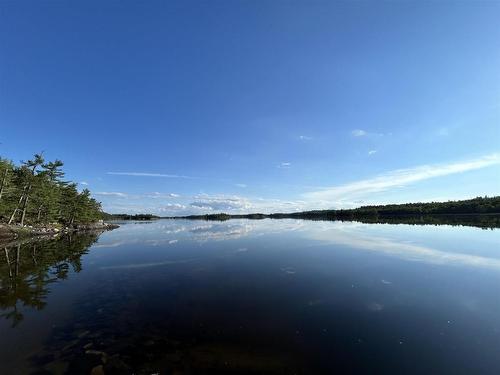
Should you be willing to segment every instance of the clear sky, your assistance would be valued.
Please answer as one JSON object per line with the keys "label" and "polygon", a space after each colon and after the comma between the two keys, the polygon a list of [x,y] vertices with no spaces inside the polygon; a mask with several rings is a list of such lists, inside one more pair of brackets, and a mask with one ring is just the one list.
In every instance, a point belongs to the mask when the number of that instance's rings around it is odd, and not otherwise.
{"label": "clear sky", "polygon": [[91,190],[108,212],[150,212],[168,215],[211,212],[263,212],[359,206],[363,204],[457,199],[500,194],[500,2],[460,1],[343,2],[297,1],[179,1],[0,1],[0,154],[17,162],[43,150],[47,159],[63,159],[68,178]]}

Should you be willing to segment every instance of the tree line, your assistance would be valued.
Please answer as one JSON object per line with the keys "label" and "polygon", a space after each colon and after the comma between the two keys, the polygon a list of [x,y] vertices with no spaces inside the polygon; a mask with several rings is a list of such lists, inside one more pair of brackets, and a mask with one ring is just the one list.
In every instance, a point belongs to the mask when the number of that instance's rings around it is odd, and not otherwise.
{"label": "tree line", "polygon": [[150,221],[160,219],[160,217],[156,215],[150,214],[113,214],[103,213],[103,219],[106,220],[120,220],[141,221]]}
{"label": "tree line", "polygon": [[352,209],[307,211],[287,214],[271,214],[270,217],[322,217],[334,219],[369,217],[408,216],[437,215],[465,215],[500,214],[500,195],[493,197],[477,197],[472,199],[464,200],[441,202],[412,203],[364,206]]}
{"label": "tree line", "polygon": [[0,157],[0,222],[8,224],[27,225],[60,224],[69,226],[94,222],[102,218],[101,203],[92,198],[88,189],[79,190],[76,183],[64,180],[63,162],[59,160],[46,161],[42,153],[34,155],[31,160],[23,161],[18,165],[7,159]]}
{"label": "tree line", "polygon": [[221,213],[202,215],[193,215],[174,218],[223,221],[231,219],[263,219],[267,218],[276,219],[290,218],[295,219],[357,221],[373,223],[439,224],[468,225],[482,227],[500,227],[500,196],[493,197],[479,197],[467,200],[440,202],[398,204],[365,206],[352,209],[303,211],[301,212],[264,214],[260,213],[246,214],[232,214]]}

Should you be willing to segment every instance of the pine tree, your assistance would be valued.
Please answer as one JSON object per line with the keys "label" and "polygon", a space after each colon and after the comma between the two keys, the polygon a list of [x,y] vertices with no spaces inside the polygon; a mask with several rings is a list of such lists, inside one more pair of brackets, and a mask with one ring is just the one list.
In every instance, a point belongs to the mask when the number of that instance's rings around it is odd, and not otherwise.
{"label": "pine tree", "polygon": [[6,215],[8,215],[10,208],[8,201],[9,194],[13,188],[12,183],[14,168],[14,166],[10,160],[0,158],[0,219]]}
{"label": "pine tree", "polygon": [[28,207],[33,187],[35,183],[35,179],[37,168],[44,163],[44,159],[42,154],[35,154],[33,160],[29,160],[22,163],[21,172],[19,175],[21,181],[22,189],[22,193],[19,199],[18,204],[13,211],[9,221],[9,225],[15,220],[16,213],[20,212],[21,216],[20,225],[23,226],[25,220]]}
{"label": "pine tree", "polygon": [[91,197],[90,191],[85,188],[82,192],[78,191],[77,184],[63,180],[65,174],[62,168],[64,163],[59,160],[45,162],[42,154],[35,154],[33,159],[21,163],[20,167],[5,159],[0,158],[0,221],[6,221],[10,224],[18,223],[22,226],[26,224],[38,224],[59,222],[66,225],[76,225],[82,223],[92,223],[102,218],[101,204]]}

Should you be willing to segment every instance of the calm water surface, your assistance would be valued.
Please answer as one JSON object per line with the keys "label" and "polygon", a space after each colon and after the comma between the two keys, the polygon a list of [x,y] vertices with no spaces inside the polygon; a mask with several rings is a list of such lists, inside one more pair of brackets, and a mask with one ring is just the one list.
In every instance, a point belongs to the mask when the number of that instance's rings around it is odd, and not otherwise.
{"label": "calm water surface", "polygon": [[123,223],[119,229],[98,236],[88,235],[0,249],[0,374],[97,373],[116,374],[139,373],[215,374],[228,373],[314,374],[323,373],[471,373],[500,374],[500,231],[465,227],[388,225],[290,220],[235,220],[220,222],[159,220],[151,223]]}

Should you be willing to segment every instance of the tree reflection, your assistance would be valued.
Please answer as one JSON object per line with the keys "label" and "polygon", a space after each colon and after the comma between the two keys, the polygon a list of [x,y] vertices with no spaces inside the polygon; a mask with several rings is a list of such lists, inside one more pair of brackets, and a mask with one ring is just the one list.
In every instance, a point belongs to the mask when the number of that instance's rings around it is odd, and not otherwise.
{"label": "tree reflection", "polygon": [[41,241],[22,243],[3,247],[1,254],[0,267],[0,315],[11,321],[13,327],[18,325],[24,318],[22,311],[25,307],[41,311],[46,305],[46,299],[50,291],[49,285],[60,280],[67,279],[72,271],[77,272],[82,271],[81,256],[87,253],[88,249],[98,238],[99,233],[87,233],[76,235],[68,235],[61,238]]}

